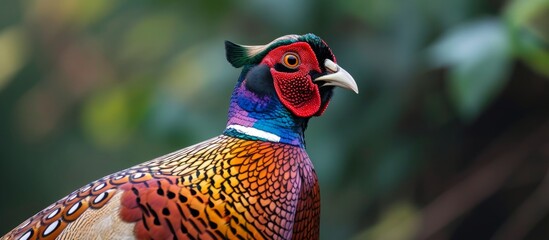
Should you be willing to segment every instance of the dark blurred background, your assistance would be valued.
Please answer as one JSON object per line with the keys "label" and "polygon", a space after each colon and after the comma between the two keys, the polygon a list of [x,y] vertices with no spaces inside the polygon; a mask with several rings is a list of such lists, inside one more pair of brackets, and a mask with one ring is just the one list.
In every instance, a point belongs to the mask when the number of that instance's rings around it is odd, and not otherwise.
{"label": "dark blurred background", "polygon": [[92,180],[219,134],[224,130],[229,97],[240,70],[232,68],[225,60],[223,41],[227,39],[241,44],[264,44],[284,34],[314,32],[328,42],[343,67],[355,77],[361,91],[359,95],[338,89],[325,115],[311,121],[307,134],[308,151],[315,165],[321,185],[322,199],[321,237],[328,239],[549,239],[549,0],[462,0],[232,1],[58,0],[27,0],[23,1],[2,1],[0,9],[0,162],[2,190],[0,194],[0,233],[4,233],[51,203]]}

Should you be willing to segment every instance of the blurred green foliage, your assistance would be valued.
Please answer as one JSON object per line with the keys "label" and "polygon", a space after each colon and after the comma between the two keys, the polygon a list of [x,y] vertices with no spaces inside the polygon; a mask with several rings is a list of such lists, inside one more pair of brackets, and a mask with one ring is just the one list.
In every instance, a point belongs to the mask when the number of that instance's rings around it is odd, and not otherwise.
{"label": "blurred green foliage", "polygon": [[[545,205],[533,209],[542,216],[534,219],[521,217],[521,205],[528,209],[528,200],[535,197],[548,168],[547,137],[529,137],[534,133],[546,131],[541,126],[549,120],[549,0],[437,0],[265,1],[196,1],[96,0],[92,1],[50,0],[8,1],[0,9],[0,164],[3,192],[0,196],[0,233],[5,232],[54,201],[92,180],[219,134],[224,129],[229,96],[240,72],[225,61],[223,39],[245,44],[262,44],[284,34],[313,32],[328,42],[343,67],[357,79],[361,94],[338,90],[324,116],[312,120],[306,135],[308,149],[321,183],[322,203],[321,235],[323,239],[347,238],[364,239],[486,239],[494,236],[548,238],[549,210]],[[483,166],[508,166],[510,171],[492,170]],[[510,143],[528,142],[528,148],[519,148]],[[484,195],[467,191],[477,186]],[[461,196],[460,201],[444,196]],[[517,161],[502,161],[513,156]]]}

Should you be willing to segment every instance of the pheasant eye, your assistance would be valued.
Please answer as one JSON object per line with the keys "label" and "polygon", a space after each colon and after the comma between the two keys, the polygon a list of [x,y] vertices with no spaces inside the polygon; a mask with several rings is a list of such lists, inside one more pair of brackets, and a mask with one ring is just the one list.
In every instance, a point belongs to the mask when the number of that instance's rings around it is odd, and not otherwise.
{"label": "pheasant eye", "polygon": [[298,67],[300,63],[300,60],[298,55],[294,53],[288,53],[283,56],[283,65],[291,69],[294,69]]}

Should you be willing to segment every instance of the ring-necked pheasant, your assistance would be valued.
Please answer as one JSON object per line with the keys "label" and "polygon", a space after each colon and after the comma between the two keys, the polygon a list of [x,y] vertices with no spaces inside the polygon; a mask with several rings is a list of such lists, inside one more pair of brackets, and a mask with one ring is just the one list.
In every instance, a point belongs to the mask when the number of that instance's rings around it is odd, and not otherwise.
{"label": "ring-necked pheasant", "polygon": [[337,65],[334,55],[325,42],[314,34],[283,36],[265,45],[255,46],[239,45],[226,41],[226,58],[235,67],[243,67],[230,101],[227,127],[223,134],[211,139],[107,176],[82,187],[38,213],[5,235],[0,239],[90,239],[264,239],[318,239],[319,229],[320,197],[316,173],[305,150],[304,132],[310,117],[322,115],[330,100],[335,85],[358,92],[357,84],[346,71]]}

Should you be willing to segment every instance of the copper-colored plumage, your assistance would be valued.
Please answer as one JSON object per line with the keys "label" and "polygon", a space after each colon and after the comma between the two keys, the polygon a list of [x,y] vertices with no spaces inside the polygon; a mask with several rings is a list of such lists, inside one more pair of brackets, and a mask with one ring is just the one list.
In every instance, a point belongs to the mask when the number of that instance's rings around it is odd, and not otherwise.
{"label": "copper-colored plumage", "polygon": [[[245,66],[230,99],[227,127],[222,135],[209,140],[105,177],[74,192],[32,217],[0,239],[134,239],[318,239],[319,231],[320,197],[317,177],[305,149],[304,132],[310,117],[322,115],[332,95],[333,86],[340,86],[358,92],[354,79],[342,68],[335,63],[335,58],[326,43],[313,34],[282,36],[265,46],[247,46],[226,42],[227,59],[235,67]],[[297,59],[295,64],[281,61],[286,54],[290,54]]]}
{"label": "copper-colored plumage", "polygon": [[246,140],[225,136],[220,136],[209,140],[105,177],[76,191],[37,214],[1,239],[52,239],[57,237],[61,239],[114,238],[135,237],[139,239],[238,239],[318,239],[318,221],[320,209],[319,190],[315,173],[304,149],[296,146],[271,142]]}

